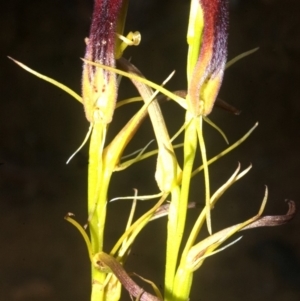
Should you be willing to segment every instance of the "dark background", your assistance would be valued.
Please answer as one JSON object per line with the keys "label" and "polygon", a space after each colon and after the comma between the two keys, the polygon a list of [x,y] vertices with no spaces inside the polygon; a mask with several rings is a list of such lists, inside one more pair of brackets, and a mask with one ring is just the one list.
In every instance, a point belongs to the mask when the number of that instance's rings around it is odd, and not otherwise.
{"label": "dark background", "polygon": [[[81,105],[63,92],[27,73],[8,60],[6,56],[10,55],[34,69],[63,83],[80,93],[81,61],[85,49],[84,39],[88,34],[93,0],[11,0],[2,5],[0,12],[0,96],[0,162],[4,163],[0,169],[0,300],[13,301],[37,300],[74,301],[88,300],[90,292],[89,262],[85,246],[77,231],[62,219],[67,212],[73,212],[81,223],[86,222],[86,186],[87,146],[66,166],[65,161],[80,144],[88,128]],[[213,212],[213,227],[216,231],[255,215],[263,197],[265,184],[269,186],[269,199],[265,214],[282,214],[288,211],[284,199],[293,199],[299,205],[300,187],[299,183],[300,43],[300,5],[298,0],[231,0],[230,18],[229,59],[243,52],[259,46],[260,50],[227,69],[220,96],[243,111],[238,117],[217,109],[209,117],[224,130],[231,143],[239,138],[259,120],[259,126],[247,141],[232,153],[213,165],[211,169],[213,191],[230,176],[240,161],[244,169],[252,162],[254,169],[223,196]],[[300,266],[299,215],[291,223],[282,227],[259,229],[246,232],[238,244],[207,260],[195,276],[191,300],[258,300],[300,300]],[[142,34],[142,44],[125,54],[151,79],[160,83],[174,68],[177,72],[167,88],[177,89],[186,88],[185,72],[186,50],[185,34],[189,5],[188,0],[140,0],[131,1],[127,30],[139,30]],[[163,281],[165,224],[166,220],[161,220],[149,225],[138,239],[127,264],[128,271],[134,271],[162,286]],[[139,195],[157,192],[153,176],[154,158],[135,166],[125,173],[118,173],[114,176],[109,194],[109,198],[132,194],[132,188],[139,188]],[[108,205],[109,211],[105,250],[109,250],[124,228],[129,208],[129,202],[117,202]],[[183,121],[183,111],[171,102],[163,105],[171,135],[175,133]],[[218,133],[206,126],[206,138],[209,156],[213,156],[226,147]],[[139,132],[136,143],[129,146],[128,152],[144,146],[154,136],[150,124],[147,120]],[[115,132],[140,105],[130,105],[128,109],[117,111],[110,132]],[[202,181],[201,177],[195,179],[191,200],[203,202]],[[133,89],[121,91],[120,98],[137,94]],[[197,214],[197,210],[189,214],[189,220],[193,221]],[[148,204],[139,204],[140,210],[145,211]],[[124,79],[122,90],[129,83]]]}

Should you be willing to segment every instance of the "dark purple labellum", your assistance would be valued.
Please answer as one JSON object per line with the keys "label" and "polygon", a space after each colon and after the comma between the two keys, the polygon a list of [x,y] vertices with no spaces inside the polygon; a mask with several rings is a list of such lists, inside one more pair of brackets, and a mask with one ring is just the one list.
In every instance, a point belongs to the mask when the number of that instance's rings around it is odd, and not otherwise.
{"label": "dark purple labellum", "polygon": [[[86,50],[85,59],[93,62],[98,63],[112,67],[115,67],[115,53],[116,29],[118,17],[122,4],[122,0],[96,0],[94,6],[91,28]],[[116,100],[117,94],[116,75],[112,72],[93,66],[85,61],[83,70],[82,89],[84,107],[87,119],[91,122],[102,122],[107,123],[111,122]]]}
{"label": "dark purple labellum", "polygon": [[219,90],[222,80],[227,57],[228,19],[228,5],[227,0],[198,0],[203,13],[204,25],[202,35],[201,48],[199,53],[199,57],[194,70],[189,87],[189,94],[193,110],[195,115],[206,115],[210,113]]}

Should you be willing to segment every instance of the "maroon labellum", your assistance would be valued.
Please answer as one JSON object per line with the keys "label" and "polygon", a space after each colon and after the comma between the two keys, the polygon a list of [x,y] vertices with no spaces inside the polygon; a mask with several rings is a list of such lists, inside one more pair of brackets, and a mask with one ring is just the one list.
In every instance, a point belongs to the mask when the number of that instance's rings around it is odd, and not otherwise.
{"label": "maroon labellum", "polygon": [[82,87],[83,101],[87,118],[91,123],[98,122],[108,123],[111,122],[117,95],[116,75],[114,73],[89,64],[88,61],[94,62],[112,67],[115,67],[115,58],[116,30],[117,22],[122,3],[122,0],[96,0],[94,4],[94,8],[89,38],[87,40],[87,44],[85,56],[85,60],[83,70]]}

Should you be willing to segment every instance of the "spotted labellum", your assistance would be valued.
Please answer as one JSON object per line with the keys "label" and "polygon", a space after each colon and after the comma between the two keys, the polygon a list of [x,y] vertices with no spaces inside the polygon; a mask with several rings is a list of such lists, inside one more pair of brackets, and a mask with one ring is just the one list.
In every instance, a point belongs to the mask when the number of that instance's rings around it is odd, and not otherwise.
{"label": "spotted labellum", "polygon": [[118,18],[122,5],[122,0],[95,0],[91,26],[89,37],[86,41],[86,49],[82,80],[82,91],[83,101],[86,117],[90,123],[95,123],[100,122],[107,124],[111,122],[115,106],[117,95],[117,86],[116,75],[112,72],[100,68],[90,63],[91,62],[106,65],[111,67],[115,67],[115,58],[116,34]]}

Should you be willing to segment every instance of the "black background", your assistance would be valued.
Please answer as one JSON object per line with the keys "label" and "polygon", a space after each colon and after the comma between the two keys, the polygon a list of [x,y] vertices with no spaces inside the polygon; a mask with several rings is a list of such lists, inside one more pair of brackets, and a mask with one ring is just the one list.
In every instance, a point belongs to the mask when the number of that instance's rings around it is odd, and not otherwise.
{"label": "black background", "polygon": [[[90,278],[88,255],[81,237],[63,218],[67,212],[73,212],[81,223],[86,222],[86,186],[87,146],[66,166],[65,161],[80,144],[88,128],[81,105],[63,92],[25,72],[7,59],[9,55],[42,73],[54,78],[80,93],[81,61],[85,48],[84,39],[88,34],[93,1],[81,0],[11,0],[2,5],[0,12],[1,25],[0,30],[0,160],[3,164],[0,168],[0,299],[8,301],[40,300],[71,301],[89,300]],[[251,161],[253,168],[249,174],[226,193],[213,211],[213,227],[216,231],[257,214],[264,192],[264,184],[269,186],[269,199],[265,214],[284,214],[287,209],[284,199],[299,200],[300,190],[299,180],[300,46],[300,5],[298,0],[231,0],[230,16],[229,59],[243,52],[259,46],[260,50],[228,69],[220,93],[221,97],[242,110],[242,114],[237,117],[216,108],[209,117],[224,130],[231,143],[239,138],[258,121],[259,126],[247,141],[232,153],[213,165],[211,169],[213,191],[230,177],[240,161],[244,169]],[[300,275],[299,216],[289,224],[281,227],[248,231],[238,244],[207,260],[195,276],[191,300],[273,300],[300,300]],[[176,74],[168,86],[171,90],[185,88],[186,28],[189,5],[188,0],[142,1],[135,0],[130,3],[127,30],[139,30],[142,34],[142,44],[126,53],[148,78],[160,82],[175,68]],[[126,268],[156,281],[160,287],[163,282],[165,223],[163,219],[149,225],[135,244]],[[138,188],[141,195],[157,192],[153,176],[155,160],[151,159],[114,176],[108,198],[132,194],[132,188]],[[109,250],[124,228],[129,208],[129,202],[117,202],[109,205],[105,251]],[[163,105],[171,136],[183,122],[183,111],[171,102]],[[206,125],[206,138],[209,157],[226,147],[220,135]],[[138,104],[116,112],[111,129],[112,135],[138,109]],[[128,152],[144,146],[153,136],[150,122],[146,121]],[[191,200],[203,202],[202,180],[199,176],[194,182]],[[136,94],[135,90],[123,88],[130,85],[124,78],[119,99]],[[187,216],[191,222],[199,212],[193,211]],[[149,204],[142,203],[138,206],[142,213]]]}

